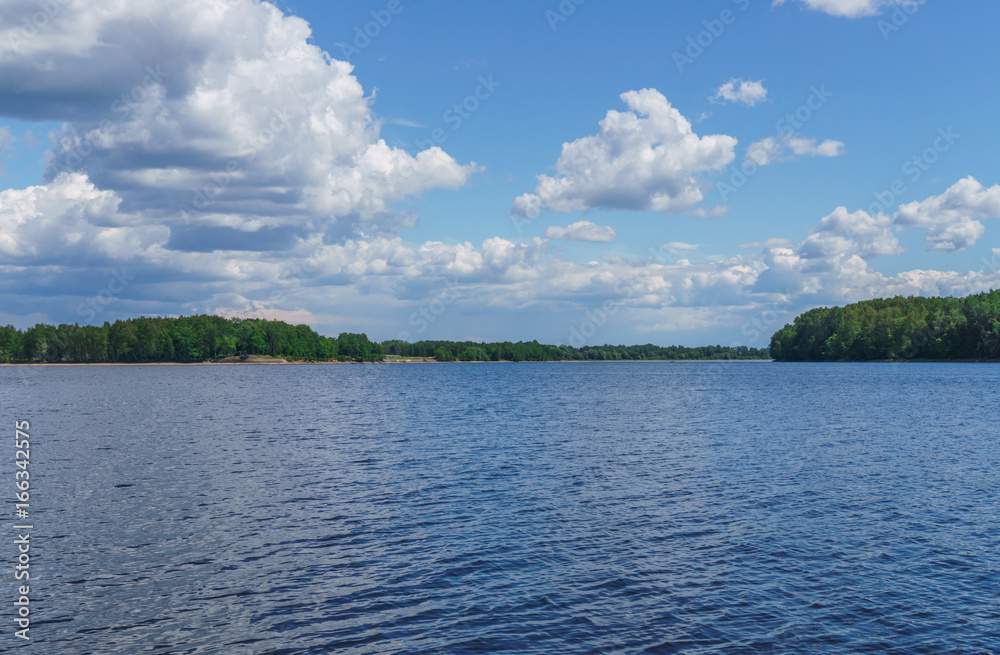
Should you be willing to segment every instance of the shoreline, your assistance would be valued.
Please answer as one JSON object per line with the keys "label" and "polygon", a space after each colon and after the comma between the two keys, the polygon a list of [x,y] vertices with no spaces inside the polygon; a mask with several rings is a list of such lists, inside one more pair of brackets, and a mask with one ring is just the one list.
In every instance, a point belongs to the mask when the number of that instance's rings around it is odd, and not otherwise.
{"label": "shoreline", "polygon": [[431,359],[408,358],[378,362],[300,361],[277,360],[249,361],[161,362],[84,362],[76,363],[62,362],[40,363],[0,363],[0,368],[7,367],[120,367],[153,366],[249,366],[304,365],[359,365],[426,364],[478,364],[482,365],[495,364],[580,364],[603,363],[675,363],[680,364],[693,363],[773,363],[774,360],[674,360],[579,360],[529,361],[515,362],[509,360],[491,361],[467,361],[441,362]]}
{"label": "shoreline", "polygon": [[1000,364],[1000,359],[939,359],[868,360],[850,361],[781,361],[770,359],[691,359],[679,360],[655,359],[633,360],[562,360],[514,362],[510,360],[488,361],[458,361],[440,362],[432,358],[406,358],[386,360],[378,362],[332,361],[315,361],[260,358],[251,358],[245,361],[227,360],[192,362],[45,362],[0,363],[0,368],[11,367],[122,367],[145,366],[236,366],[368,365],[419,364],[477,364],[481,365],[496,364],[539,364],[654,363],[688,364],[709,363],[747,364],[752,363],[815,364]]}
{"label": "shoreline", "polygon": [[305,361],[271,360],[247,361],[163,362],[131,362],[125,363],[103,362],[72,363],[64,362],[38,363],[0,363],[0,368],[11,367],[114,367],[203,366],[231,367],[236,366],[274,366],[289,365],[293,366],[314,365],[379,365],[420,364],[445,365],[449,364],[470,365],[513,364],[581,364],[608,363],[613,364],[634,363],[707,364],[741,364],[764,363],[803,364],[1000,364],[1000,359],[906,360],[839,361],[835,362],[814,361],[796,362],[780,362],[768,359],[718,360],[577,360],[530,361],[514,362],[509,360],[491,361],[464,361],[441,362],[431,359],[408,358],[376,362]]}

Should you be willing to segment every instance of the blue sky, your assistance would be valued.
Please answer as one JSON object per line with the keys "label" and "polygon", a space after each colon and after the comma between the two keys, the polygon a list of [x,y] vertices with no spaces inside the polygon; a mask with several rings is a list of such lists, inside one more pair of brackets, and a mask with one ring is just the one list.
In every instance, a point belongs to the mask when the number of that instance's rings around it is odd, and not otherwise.
{"label": "blue sky", "polygon": [[894,0],[724,0],[698,3],[582,2],[293,2],[271,5],[245,0],[217,0],[160,8],[138,3],[0,1],[0,320],[23,327],[38,322],[97,322],[141,314],[171,315],[209,312],[306,322],[326,333],[363,329],[375,338],[534,339],[554,343],[765,344],[770,333],[807,308],[889,295],[962,295],[1000,286],[996,249],[1000,196],[995,115],[999,50],[990,46],[1000,9],[985,1],[951,4]]}

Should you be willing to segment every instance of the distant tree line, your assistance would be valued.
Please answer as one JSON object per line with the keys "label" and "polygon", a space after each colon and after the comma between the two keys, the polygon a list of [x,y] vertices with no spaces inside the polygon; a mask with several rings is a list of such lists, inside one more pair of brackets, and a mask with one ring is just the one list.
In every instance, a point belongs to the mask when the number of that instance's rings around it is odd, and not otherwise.
{"label": "distant tree line", "polygon": [[619,345],[587,346],[580,348],[563,345],[557,346],[540,344],[536,341],[515,343],[509,342],[482,343],[474,342],[426,341],[410,343],[399,341],[387,341],[382,344],[387,355],[432,358],[443,361],[586,361],[671,360],[699,360],[720,359],[733,360],[770,359],[767,349],[743,347],[710,346],[691,348],[679,346],[663,347],[649,344],[629,346]]}
{"label": "distant tree line", "polygon": [[962,298],[899,297],[866,301],[842,307],[814,309],[800,316],[773,335],[770,347],[771,356],[778,361],[864,361],[914,359],[937,360],[968,359],[1000,359],[1000,291],[995,290]]}
{"label": "distant tree line", "polygon": [[307,326],[260,319],[224,318],[207,314],[174,318],[142,317],[93,326],[39,324],[23,331],[10,326],[0,327],[0,363],[144,363],[167,362],[189,363],[234,357],[266,356],[301,361],[344,361],[373,362],[385,360],[386,355],[409,357],[434,358],[440,361],[526,361],[729,360],[769,359],[768,349],[714,346],[691,348],[679,346],[662,347],[653,345],[576,347],[546,345],[536,342],[502,342],[492,343],[437,341],[410,343],[399,341],[373,342],[364,334],[343,333],[336,338],[322,336]]}
{"label": "distant tree line", "polygon": [[334,339],[320,335],[304,324],[295,326],[283,322],[258,319],[228,319],[216,316],[200,315],[176,318],[155,318],[143,317],[106,323],[102,326],[52,325],[39,324],[23,331],[10,326],[0,327],[0,363],[35,362],[97,363],[194,362],[238,356],[266,356],[298,360],[327,361],[379,361],[385,357],[381,346],[370,341],[366,335],[345,333]]}

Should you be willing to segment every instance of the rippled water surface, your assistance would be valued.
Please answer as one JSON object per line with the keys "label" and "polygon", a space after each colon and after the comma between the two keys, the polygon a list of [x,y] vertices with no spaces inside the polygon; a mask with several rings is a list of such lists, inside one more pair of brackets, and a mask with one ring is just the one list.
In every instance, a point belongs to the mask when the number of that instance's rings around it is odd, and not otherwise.
{"label": "rippled water surface", "polygon": [[572,364],[217,367],[0,368],[3,420],[12,434],[14,418],[32,420],[34,640],[23,648],[11,636],[13,583],[5,573],[1,650],[74,655],[124,653],[318,654],[463,653],[1000,653],[1000,367],[988,365]]}

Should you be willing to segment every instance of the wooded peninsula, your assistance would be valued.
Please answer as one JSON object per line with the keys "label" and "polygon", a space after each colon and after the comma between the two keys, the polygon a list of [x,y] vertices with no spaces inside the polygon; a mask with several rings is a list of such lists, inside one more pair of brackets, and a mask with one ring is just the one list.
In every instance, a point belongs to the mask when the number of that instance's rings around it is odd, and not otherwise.
{"label": "wooded peninsula", "polygon": [[366,334],[344,333],[335,338],[322,336],[307,326],[260,319],[225,318],[208,314],[173,318],[143,317],[106,323],[101,326],[66,324],[56,326],[40,324],[22,331],[12,326],[0,327],[0,363],[196,363],[209,361],[246,360],[258,357],[312,362],[376,362],[404,358],[431,359],[442,362],[465,361],[611,361],[644,360],[757,360],[770,358],[766,348],[709,346],[693,348],[678,346],[662,347],[653,345],[572,347],[544,345],[537,342],[501,342],[493,343],[434,341],[411,343],[394,340],[381,343],[372,342]]}
{"label": "wooded peninsula", "polygon": [[814,309],[803,314],[772,336],[769,352],[775,360],[788,362],[916,360],[1000,360],[1000,289],[963,298],[945,297],[899,297],[866,301],[842,307]]}

